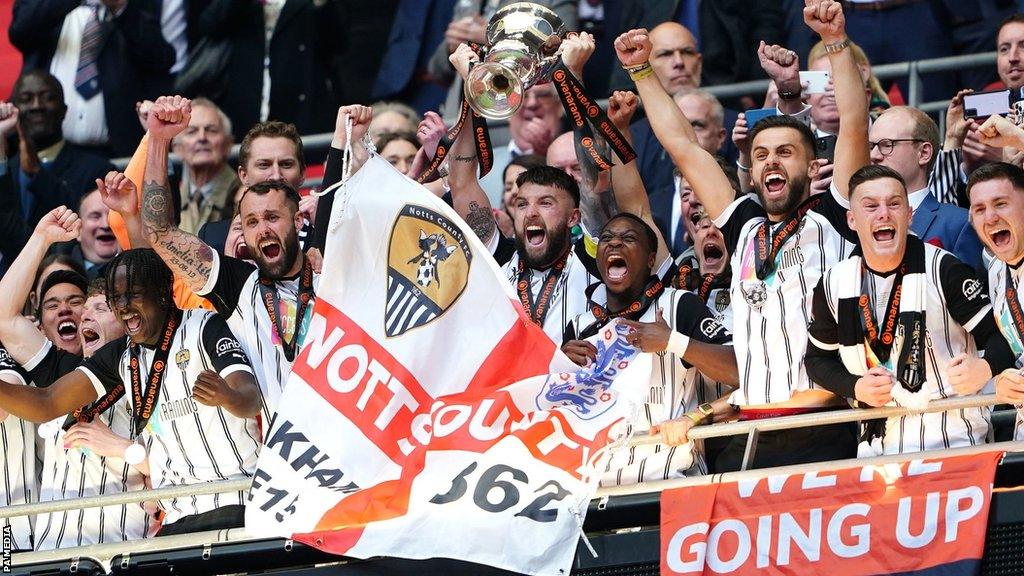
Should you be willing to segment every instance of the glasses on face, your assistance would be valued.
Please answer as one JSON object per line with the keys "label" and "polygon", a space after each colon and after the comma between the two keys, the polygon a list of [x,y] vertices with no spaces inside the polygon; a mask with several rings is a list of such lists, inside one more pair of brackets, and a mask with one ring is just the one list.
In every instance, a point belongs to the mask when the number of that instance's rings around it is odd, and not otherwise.
{"label": "glasses on face", "polygon": [[893,139],[884,138],[878,141],[873,141],[869,142],[869,151],[873,151],[875,147],[878,147],[882,157],[890,155],[893,151],[896,144],[903,142],[918,142],[916,143],[924,142],[924,140],[911,138]]}

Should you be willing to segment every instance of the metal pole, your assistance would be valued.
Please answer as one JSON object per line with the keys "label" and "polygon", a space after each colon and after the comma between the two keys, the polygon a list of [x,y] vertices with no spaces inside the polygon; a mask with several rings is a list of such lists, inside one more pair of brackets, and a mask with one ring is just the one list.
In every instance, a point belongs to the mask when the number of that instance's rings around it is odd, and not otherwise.
{"label": "metal pole", "polygon": [[917,62],[909,62],[908,79],[908,104],[913,107],[917,106],[921,103],[922,93],[921,80]]}
{"label": "metal pole", "polygon": [[759,438],[759,431],[756,426],[751,428],[747,436],[746,445],[742,463],[741,466],[741,470],[747,470],[751,468],[756,452],[757,443]]}

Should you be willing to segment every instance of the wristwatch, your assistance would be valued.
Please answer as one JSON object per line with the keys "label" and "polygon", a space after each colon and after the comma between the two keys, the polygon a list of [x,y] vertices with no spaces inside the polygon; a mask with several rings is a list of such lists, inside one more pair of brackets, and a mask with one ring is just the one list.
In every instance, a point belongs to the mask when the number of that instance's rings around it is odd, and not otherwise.
{"label": "wristwatch", "polygon": [[697,412],[687,412],[684,416],[692,420],[695,425],[701,425],[709,422],[714,413],[714,409],[710,403],[702,403],[697,408]]}
{"label": "wristwatch", "polygon": [[133,443],[124,450],[122,458],[128,464],[132,466],[136,466],[142,463],[145,459],[147,455],[145,448],[141,445],[137,443]]}

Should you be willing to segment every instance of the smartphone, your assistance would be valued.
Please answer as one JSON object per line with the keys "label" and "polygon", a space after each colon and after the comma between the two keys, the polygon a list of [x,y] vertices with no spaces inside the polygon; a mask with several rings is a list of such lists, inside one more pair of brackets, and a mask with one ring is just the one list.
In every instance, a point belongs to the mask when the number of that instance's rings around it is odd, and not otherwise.
{"label": "smartphone", "polygon": [[837,136],[831,135],[816,138],[816,159],[826,159],[830,164],[834,162],[835,150],[837,140]]}
{"label": "smartphone", "polygon": [[748,110],[744,113],[747,124],[748,130],[750,130],[760,121],[769,117],[778,115],[778,111],[777,108],[764,108],[760,109],[754,109]]}
{"label": "smartphone", "polygon": [[984,92],[969,94],[964,97],[964,119],[982,118],[994,115],[1003,115],[1008,113],[1010,109],[1010,90],[1001,90],[997,91]]}
{"label": "smartphone", "polygon": [[801,84],[806,84],[806,88],[802,89],[804,94],[819,94],[825,92],[830,76],[828,71],[800,71],[799,76]]}

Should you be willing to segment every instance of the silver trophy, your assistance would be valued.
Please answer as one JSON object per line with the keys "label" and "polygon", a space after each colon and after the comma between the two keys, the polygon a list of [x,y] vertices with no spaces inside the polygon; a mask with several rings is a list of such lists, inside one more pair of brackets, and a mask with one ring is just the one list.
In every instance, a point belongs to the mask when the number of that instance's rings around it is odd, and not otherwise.
{"label": "silver trophy", "polygon": [[482,116],[491,119],[505,119],[511,117],[522,104],[526,90],[547,78],[558,59],[558,49],[565,32],[564,24],[557,14],[545,7],[531,2],[517,2],[503,7],[494,14],[487,27],[488,51],[482,62],[472,67],[464,86],[465,98],[472,109]]}

